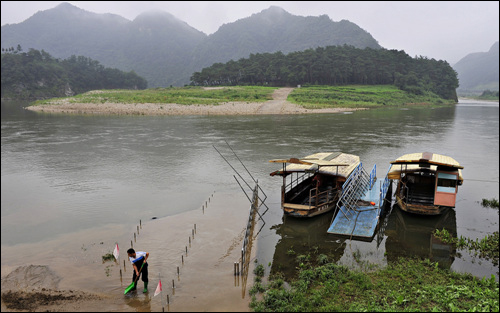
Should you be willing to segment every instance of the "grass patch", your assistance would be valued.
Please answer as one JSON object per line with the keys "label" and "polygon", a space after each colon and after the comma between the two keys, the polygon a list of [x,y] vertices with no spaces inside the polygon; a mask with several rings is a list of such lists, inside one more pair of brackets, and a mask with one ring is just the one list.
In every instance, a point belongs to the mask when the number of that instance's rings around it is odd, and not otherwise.
{"label": "grass patch", "polygon": [[494,198],[490,200],[491,199],[484,199],[483,197],[481,204],[484,207],[497,208],[498,210],[499,206],[499,202],[498,200]]}
{"label": "grass patch", "polygon": [[[283,288],[282,277],[274,276],[269,278],[270,282],[259,295],[253,295],[250,305],[251,309],[256,312],[298,312],[321,311],[325,312],[342,311],[394,311],[398,312],[407,311],[499,311],[499,285],[494,276],[489,279],[479,279],[469,274],[454,273],[448,270],[440,269],[437,264],[426,260],[400,258],[395,262],[382,269],[368,272],[354,271],[342,266],[330,263],[319,266],[298,269],[298,278],[290,283],[290,288]],[[255,292],[263,289],[261,285]],[[273,282],[278,279],[278,283]]]}
{"label": "grass patch", "polygon": [[154,103],[162,104],[167,103],[174,103],[186,105],[192,105],[196,104],[205,105],[218,105],[227,102],[262,102],[272,99],[272,92],[277,88],[269,87],[240,86],[236,87],[227,87],[219,89],[210,89],[206,90],[201,87],[182,87],[160,88],[141,90],[123,90],[119,89],[113,90],[100,90],[88,92],[71,97],[63,98],[56,98],[36,101],[31,105],[36,105],[57,104],[64,100],[70,103]]}
{"label": "grass patch", "polygon": [[308,86],[295,89],[288,97],[289,101],[302,106],[307,109],[336,108],[374,108],[387,106],[418,105],[432,105],[455,104],[454,100],[445,100],[430,92],[423,95],[416,95],[403,91],[392,85],[350,85],[346,86]]}
{"label": "grass patch", "polygon": [[113,254],[112,253],[108,253],[102,256],[102,262],[104,263],[108,261],[115,261],[115,258]]}

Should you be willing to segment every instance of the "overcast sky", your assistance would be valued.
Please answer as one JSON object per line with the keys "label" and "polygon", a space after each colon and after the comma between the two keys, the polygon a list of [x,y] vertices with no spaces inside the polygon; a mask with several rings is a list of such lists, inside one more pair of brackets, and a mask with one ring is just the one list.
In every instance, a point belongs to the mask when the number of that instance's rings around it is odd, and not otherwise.
{"label": "overcast sky", "polygon": [[[157,9],[170,13],[191,26],[209,35],[215,32],[224,24],[231,23],[266,9],[272,5],[279,6],[291,14],[301,16],[317,16],[326,14],[335,22],[345,19],[356,24],[368,32],[386,49],[403,50],[411,56],[421,56],[447,61],[452,65],[468,54],[474,52],[486,52],[499,38],[499,1],[431,1],[417,2],[370,1],[366,2],[342,1],[327,2],[321,1],[165,1],[66,1],[82,9],[97,13],[113,13],[132,20],[139,14],[146,11]],[[62,1],[1,1],[1,25],[19,23],[29,18],[38,11],[50,9],[58,5]]]}

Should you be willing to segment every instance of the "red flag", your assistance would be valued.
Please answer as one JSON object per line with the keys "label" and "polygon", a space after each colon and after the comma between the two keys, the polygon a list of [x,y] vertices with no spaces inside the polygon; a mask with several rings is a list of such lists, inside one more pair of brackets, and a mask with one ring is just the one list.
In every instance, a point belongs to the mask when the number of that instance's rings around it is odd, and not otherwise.
{"label": "red flag", "polygon": [[162,289],[161,279],[160,281],[159,279],[159,282],[154,294],[154,296],[159,295],[157,294],[161,293]]}
{"label": "red flag", "polygon": [[118,244],[116,244],[114,249],[113,254],[116,260],[118,260],[119,254],[119,249]]}

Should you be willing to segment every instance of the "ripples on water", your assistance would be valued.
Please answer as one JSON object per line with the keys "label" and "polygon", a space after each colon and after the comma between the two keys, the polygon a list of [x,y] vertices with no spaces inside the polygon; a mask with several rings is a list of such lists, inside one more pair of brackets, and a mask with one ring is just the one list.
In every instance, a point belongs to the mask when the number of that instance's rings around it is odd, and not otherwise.
{"label": "ripples on water", "polygon": [[[437,109],[379,110],[360,111],[349,114],[242,116],[174,116],[152,117],[36,115],[26,112],[2,115],[2,245],[14,245],[24,243],[46,243],[57,236],[114,224],[131,225],[138,220],[171,215],[199,208],[208,195],[216,189],[242,193],[234,178],[235,174],[214,149],[214,144],[241,173],[245,172],[226,144],[226,140],[269,196],[270,212],[266,214],[266,225],[259,238],[259,261],[264,264],[273,262],[275,247],[282,241],[276,230],[288,228],[283,222],[279,204],[280,179],[268,176],[277,166],[268,162],[272,159],[304,156],[319,151],[341,151],[358,155],[367,169],[376,163],[379,178],[387,172],[390,161],[406,153],[429,151],[452,156],[464,166],[464,185],[459,189],[455,220],[457,234],[476,238],[498,229],[498,214],[479,205],[482,198],[498,198],[498,103],[461,102],[458,106]],[[312,227],[312,231],[320,240],[334,245],[326,248],[339,251],[339,262],[352,263],[352,251],[359,249],[372,261],[383,260],[390,236],[384,235],[380,244],[352,242],[347,245],[344,239],[332,238]],[[455,261],[464,272],[469,262]],[[310,241],[305,245],[313,247],[318,242]],[[295,230],[308,223],[291,227]],[[319,223],[329,224],[324,217]]]}

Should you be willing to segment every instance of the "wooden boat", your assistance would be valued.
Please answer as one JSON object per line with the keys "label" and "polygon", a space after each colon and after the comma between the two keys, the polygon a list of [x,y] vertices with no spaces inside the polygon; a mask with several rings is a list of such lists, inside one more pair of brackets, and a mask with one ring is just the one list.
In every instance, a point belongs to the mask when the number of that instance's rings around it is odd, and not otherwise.
{"label": "wooden boat", "polygon": [[462,172],[463,167],[455,160],[448,156],[426,152],[407,154],[402,156],[393,161],[388,173],[388,178],[392,180],[397,180],[396,201],[399,206],[402,210],[407,212],[425,215],[436,215],[444,213],[447,209],[455,207],[456,197],[458,186],[462,185],[463,181]]}
{"label": "wooden boat", "polygon": [[334,209],[341,193],[341,189],[343,184],[356,167],[360,164],[360,160],[359,156],[338,152],[320,152],[299,159],[295,158],[274,160],[270,160],[270,162],[283,164],[283,169],[272,172],[271,176],[279,175],[283,177],[283,182],[281,196],[281,205],[285,214],[297,217],[310,217],[325,213]]}

